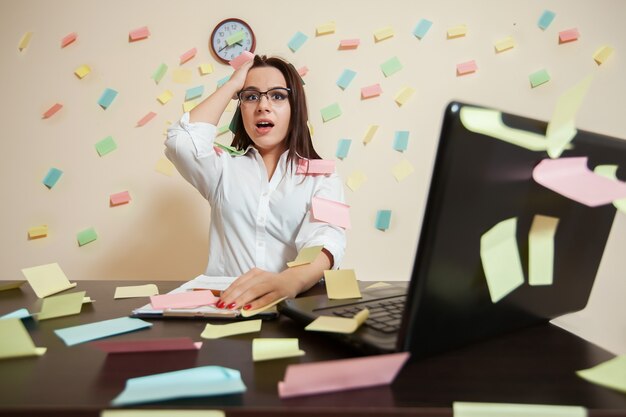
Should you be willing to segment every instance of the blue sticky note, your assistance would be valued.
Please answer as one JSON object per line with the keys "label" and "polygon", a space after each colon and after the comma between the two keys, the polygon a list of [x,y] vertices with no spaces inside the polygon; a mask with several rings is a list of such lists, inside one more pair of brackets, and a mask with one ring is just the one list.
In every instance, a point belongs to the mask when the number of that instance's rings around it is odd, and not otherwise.
{"label": "blue sticky note", "polygon": [[65,342],[67,346],[72,346],[78,344],[119,334],[126,333],[150,327],[153,324],[136,318],[123,317],[114,319],[59,329],[53,331]]}
{"label": "blue sticky note", "polygon": [[554,12],[547,10],[546,9],[540,17],[538,22],[538,26],[543,30],[545,30],[552,22],[556,15]]}
{"label": "blue sticky note", "polygon": [[336,83],[338,86],[344,90],[347,88],[352,81],[356,75],[356,72],[353,71],[348,69],[345,69],[339,78]]}
{"label": "blue sticky note", "polygon": [[378,210],[376,216],[376,223],[375,227],[380,230],[383,231],[389,229],[391,217],[391,210]]}
{"label": "blue sticky note", "polygon": [[406,150],[408,146],[409,132],[410,131],[396,131],[394,137],[393,148],[398,151],[402,152]]}
{"label": "blue sticky note", "polygon": [[347,157],[351,144],[351,139],[340,139],[338,142],[336,153],[336,157],[340,159],[343,159]]}
{"label": "blue sticky note", "polygon": [[217,88],[221,87],[223,85],[230,79],[231,75],[227,75],[229,76],[224,77],[221,79],[217,81]]}
{"label": "blue sticky note", "polygon": [[203,95],[204,90],[204,86],[200,85],[186,90],[185,101],[193,100],[194,99],[199,97]]}
{"label": "blue sticky note", "polygon": [[413,31],[414,36],[415,36],[421,40],[427,33],[431,27],[432,26],[432,22],[426,19],[421,19],[416,26]]}
{"label": "blue sticky note", "polygon": [[50,189],[55,185],[63,173],[62,171],[56,168],[50,168],[50,169],[45,177],[43,181],[43,184],[47,186]]}
{"label": "blue sticky note", "polygon": [[116,97],[118,93],[118,92],[112,89],[108,88],[107,87],[101,96],[98,101],[98,103],[103,109],[107,109],[111,104]]}
{"label": "blue sticky note", "polygon": [[117,406],[122,406],[168,400],[179,398],[185,398],[242,393],[246,391],[246,387],[241,379],[240,371],[219,366],[203,366],[199,367],[128,379],[124,390],[110,404]]}
{"label": "blue sticky note", "polygon": [[297,32],[291,39],[288,44],[288,47],[293,51],[291,52],[296,52],[306,41],[308,38],[308,36],[301,32]]}
{"label": "blue sticky note", "polygon": [[31,317],[33,315],[26,308],[22,308],[7,314],[0,316],[0,319],[4,319],[17,318],[22,319]]}

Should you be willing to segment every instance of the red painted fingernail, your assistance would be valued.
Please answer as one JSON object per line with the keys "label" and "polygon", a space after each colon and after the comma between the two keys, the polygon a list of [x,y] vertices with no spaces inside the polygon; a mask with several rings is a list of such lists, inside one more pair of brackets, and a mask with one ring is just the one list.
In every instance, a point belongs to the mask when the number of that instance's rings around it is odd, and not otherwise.
{"label": "red painted fingernail", "polygon": [[242,308],[245,310],[249,310],[251,307],[251,305],[249,304],[246,305]]}
{"label": "red painted fingernail", "polygon": [[230,309],[231,309],[235,308],[236,304],[234,302],[230,304],[229,304],[227,308]]}
{"label": "red painted fingernail", "polygon": [[218,308],[224,308],[224,302],[220,300],[217,304],[216,304]]}

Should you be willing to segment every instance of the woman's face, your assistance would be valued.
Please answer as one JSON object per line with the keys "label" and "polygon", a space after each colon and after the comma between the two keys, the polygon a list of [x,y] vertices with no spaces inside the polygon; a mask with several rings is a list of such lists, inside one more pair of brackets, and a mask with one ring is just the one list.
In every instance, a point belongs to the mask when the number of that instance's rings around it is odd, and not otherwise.
{"label": "woman's face", "polygon": [[[270,151],[277,151],[281,153],[286,149],[285,139],[288,131],[290,121],[291,111],[289,100],[285,99],[281,101],[276,99],[278,95],[267,94],[255,95],[257,100],[241,100],[241,111],[244,127],[248,135],[262,155]],[[249,71],[242,90],[255,90],[262,93],[277,88],[287,88],[286,79],[279,70],[273,67],[256,67]],[[278,93],[287,93],[283,90],[274,90]]]}

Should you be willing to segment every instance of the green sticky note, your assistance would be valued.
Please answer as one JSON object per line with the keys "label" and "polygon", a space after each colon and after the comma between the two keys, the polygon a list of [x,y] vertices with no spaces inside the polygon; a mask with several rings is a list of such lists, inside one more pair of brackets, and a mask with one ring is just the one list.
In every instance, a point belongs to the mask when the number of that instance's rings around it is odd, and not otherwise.
{"label": "green sticky note", "polygon": [[558,218],[540,215],[535,215],[531,227],[529,234],[529,285],[552,285],[553,281],[554,253],[554,238],[559,220]]}
{"label": "green sticky note", "polygon": [[56,168],[50,168],[50,169],[45,177],[43,181],[43,184],[50,189],[57,183],[63,173],[62,171]]}
{"label": "green sticky note", "polygon": [[309,38],[305,34],[301,32],[297,32],[291,39],[288,44],[288,47],[293,51],[291,52],[296,52],[306,41]]}
{"label": "green sticky note", "polygon": [[378,210],[376,216],[376,220],[375,227],[380,230],[383,231],[387,230],[390,226],[391,214],[391,210]]}
{"label": "green sticky note", "polygon": [[393,148],[398,151],[402,152],[406,150],[408,146],[409,132],[410,131],[396,131],[394,137]]}
{"label": "green sticky note", "polygon": [[227,45],[232,45],[237,43],[243,41],[244,37],[244,33],[242,29],[241,31],[235,33],[229,36],[226,40]]}
{"label": "green sticky note", "polygon": [[325,122],[329,121],[338,117],[342,114],[342,112],[338,103],[333,104],[321,109],[321,113],[323,121]]}
{"label": "green sticky note", "polygon": [[88,243],[95,241],[98,237],[96,232],[93,228],[89,228],[82,231],[77,234],[77,238],[79,246],[82,246]]}
{"label": "green sticky note", "polygon": [[401,70],[403,67],[398,58],[394,57],[381,64],[381,69],[386,77],[388,77]]}
{"label": "green sticky note", "polygon": [[165,63],[162,63],[155,71],[152,75],[152,77],[151,77],[158,85],[160,81],[161,81],[165,74],[166,74],[168,67]]}
{"label": "green sticky note", "polygon": [[548,73],[545,69],[543,69],[529,75],[529,78],[532,88],[534,88],[547,82],[551,79]]}
{"label": "green sticky note", "polygon": [[[221,144],[217,142],[214,143],[217,147],[226,151],[231,155],[236,156],[240,156],[244,154],[246,150],[239,150],[231,146]],[[225,125],[226,131],[228,131],[228,125]]]}
{"label": "green sticky note", "polygon": [[79,314],[81,310],[86,292],[84,291],[83,291],[44,298],[42,304],[41,311],[37,316],[37,320],[43,320],[72,315]]}
{"label": "green sticky note", "polygon": [[338,142],[336,153],[336,157],[340,159],[343,159],[347,157],[350,147],[351,143],[351,139],[340,139]]}
{"label": "green sticky note", "polygon": [[589,369],[577,371],[577,375],[586,380],[598,385],[614,389],[626,394],[626,355],[621,355]]}
{"label": "green sticky note", "polygon": [[96,143],[95,147],[97,151],[100,156],[103,156],[111,152],[117,148],[117,147],[116,143],[112,137],[113,136],[109,136]]}

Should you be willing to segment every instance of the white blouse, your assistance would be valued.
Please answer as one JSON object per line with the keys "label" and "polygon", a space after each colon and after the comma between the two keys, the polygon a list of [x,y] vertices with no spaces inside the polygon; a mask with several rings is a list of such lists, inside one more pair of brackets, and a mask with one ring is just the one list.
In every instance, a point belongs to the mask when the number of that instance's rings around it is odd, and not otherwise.
{"label": "white blouse", "polygon": [[336,173],[328,175],[296,175],[296,160],[293,169],[287,169],[287,150],[282,154],[272,178],[268,181],[266,168],[259,152],[251,145],[242,156],[232,156],[227,152],[213,149],[217,128],[212,124],[201,122],[189,123],[189,114],[185,113],[182,118],[168,129],[165,154],[185,179],[195,187],[209,202],[211,209],[209,260],[205,274],[211,276],[239,276],[254,267],[273,272],[280,272],[286,268],[286,263],[295,259],[301,249],[321,245],[333,255],[334,260],[333,269],[338,269],[344,254],[346,243],[345,231],[340,227],[314,220],[310,212],[312,196],[316,196],[344,203],[343,185]]}

